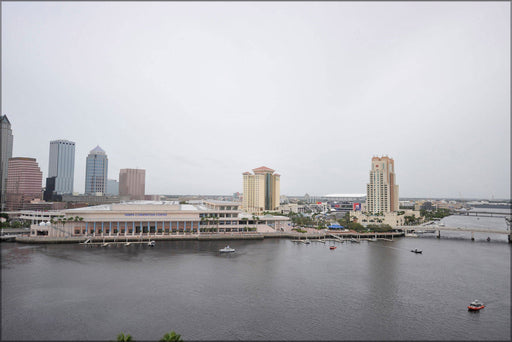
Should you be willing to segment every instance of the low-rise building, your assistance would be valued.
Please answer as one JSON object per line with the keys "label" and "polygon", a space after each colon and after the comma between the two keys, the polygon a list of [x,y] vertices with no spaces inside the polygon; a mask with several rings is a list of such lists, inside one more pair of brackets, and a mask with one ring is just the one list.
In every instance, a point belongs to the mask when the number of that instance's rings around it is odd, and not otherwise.
{"label": "low-rise building", "polygon": [[159,236],[181,234],[196,234],[214,232],[224,233],[231,232],[265,231],[279,231],[288,224],[289,218],[282,216],[267,216],[257,217],[253,215],[242,213],[238,202],[218,201],[199,201],[188,204],[181,204],[176,201],[131,201],[133,202],[105,204],[97,206],[63,210],[64,219],[59,222],[40,224],[32,224],[31,229],[31,236],[44,235],[56,237],[75,236],[117,236],[152,235]]}
{"label": "low-rise building", "polygon": [[392,227],[401,226],[405,225],[405,216],[413,216],[419,219],[421,216],[419,211],[411,210],[403,210],[401,211],[391,212],[380,214],[382,215],[367,213],[369,212],[355,211],[351,211],[350,214],[351,218],[364,226],[371,224],[386,224]]}

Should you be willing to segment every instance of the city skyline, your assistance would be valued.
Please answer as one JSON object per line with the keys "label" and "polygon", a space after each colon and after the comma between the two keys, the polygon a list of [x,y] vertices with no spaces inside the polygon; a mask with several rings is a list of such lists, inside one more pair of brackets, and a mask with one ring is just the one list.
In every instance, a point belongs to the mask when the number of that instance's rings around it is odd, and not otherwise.
{"label": "city skyline", "polygon": [[346,3],[192,3],[56,3],[2,3],[2,115],[8,116],[14,134],[13,157],[35,157],[47,178],[49,141],[63,138],[76,142],[74,189],[80,193],[85,187],[85,160],[90,147],[100,145],[109,153],[109,179],[115,179],[122,168],[146,169],[146,194],[229,194],[243,191],[240,173],[256,165],[270,165],[284,175],[280,193],[287,195],[342,193],[364,193],[368,179],[368,159],[376,155],[390,155],[396,161],[401,197],[510,198],[510,3]]}

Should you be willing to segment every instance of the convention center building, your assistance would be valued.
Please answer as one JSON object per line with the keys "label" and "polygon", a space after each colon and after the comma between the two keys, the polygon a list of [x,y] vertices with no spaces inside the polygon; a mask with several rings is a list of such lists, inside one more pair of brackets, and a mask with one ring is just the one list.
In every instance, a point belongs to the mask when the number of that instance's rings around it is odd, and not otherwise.
{"label": "convention center building", "polygon": [[[284,216],[257,216],[245,213],[240,210],[241,203],[225,201],[189,201],[186,205],[175,201],[136,201],[95,206],[64,210],[51,216],[47,214],[42,216],[34,215],[24,215],[24,219],[32,219],[31,236],[65,237],[70,236],[106,236],[165,235],[188,234],[267,231],[265,232],[280,231],[290,223],[289,218]],[[45,222],[45,217],[50,219]]]}

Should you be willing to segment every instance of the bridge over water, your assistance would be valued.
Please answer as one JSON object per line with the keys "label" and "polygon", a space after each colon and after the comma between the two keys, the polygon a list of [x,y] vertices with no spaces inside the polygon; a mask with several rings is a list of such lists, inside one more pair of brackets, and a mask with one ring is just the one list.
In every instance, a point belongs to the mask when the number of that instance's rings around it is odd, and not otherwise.
{"label": "bridge over water", "polygon": [[460,227],[451,227],[431,225],[407,226],[398,226],[395,228],[404,230],[405,232],[428,231],[434,231],[437,233],[437,237],[440,238],[441,236],[441,231],[448,231],[467,232],[471,232],[471,239],[474,240],[474,233],[502,234],[508,235],[508,242],[512,244],[512,234],[509,221],[507,221],[507,230],[499,229],[486,229],[482,228]]}
{"label": "bridge over water", "polygon": [[452,213],[455,215],[467,216],[486,217],[506,217],[510,218],[512,215],[512,211],[510,208],[508,212],[502,212],[482,211],[477,211],[461,210],[457,210]]}

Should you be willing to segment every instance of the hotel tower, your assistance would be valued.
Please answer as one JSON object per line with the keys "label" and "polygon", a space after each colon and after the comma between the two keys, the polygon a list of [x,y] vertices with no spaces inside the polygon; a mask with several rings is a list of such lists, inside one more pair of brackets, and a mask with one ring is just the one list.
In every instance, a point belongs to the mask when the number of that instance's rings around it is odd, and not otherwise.
{"label": "hotel tower", "polygon": [[243,173],[243,200],[242,209],[247,212],[254,213],[260,213],[264,211],[271,211],[279,209],[280,199],[280,175],[275,173],[272,169],[263,166],[252,170],[254,174],[247,172]]}
{"label": "hotel tower", "polygon": [[370,182],[367,186],[367,190],[366,211],[370,213],[385,213],[397,211],[399,209],[398,194],[398,185],[396,185],[394,166],[394,160],[386,156],[381,157],[373,157],[370,175]]}

